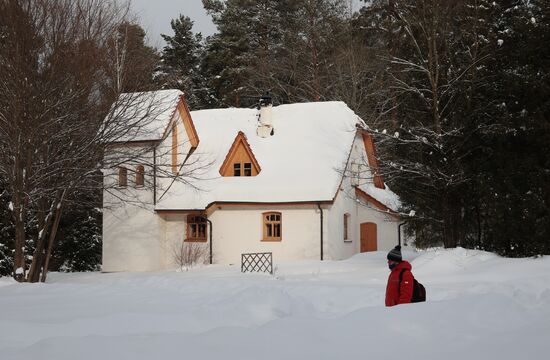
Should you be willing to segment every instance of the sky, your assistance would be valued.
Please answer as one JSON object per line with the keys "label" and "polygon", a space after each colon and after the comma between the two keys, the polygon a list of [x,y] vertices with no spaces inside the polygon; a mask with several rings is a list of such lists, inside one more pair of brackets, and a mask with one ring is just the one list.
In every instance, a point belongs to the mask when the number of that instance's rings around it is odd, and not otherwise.
{"label": "sky", "polygon": [[202,33],[205,37],[213,34],[217,30],[210,17],[203,8],[201,0],[132,0],[131,5],[133,13],[137,16],[139,22],[148,35],[148,40],[149,44],[160,49],[164,46],[164,42],[160,34],[173,35],[170,23],[171,19],[176,18],[181,14],[188,16],[194,21],[193,31]]}

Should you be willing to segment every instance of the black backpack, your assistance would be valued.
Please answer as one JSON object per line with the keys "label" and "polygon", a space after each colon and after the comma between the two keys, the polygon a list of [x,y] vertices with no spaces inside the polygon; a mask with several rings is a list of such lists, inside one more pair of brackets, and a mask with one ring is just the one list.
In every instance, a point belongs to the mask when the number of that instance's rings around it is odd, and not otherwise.
{"label": "black backpack", "polygon": [[[411,300],[411,303],[422,302],[426,301],[426,294],[425,287],[414,278],[414,275],[413,277],[413,292]],[[400,291],[401,281],[402,283],[403,274],[405,271],[409,271],[408,269],[404,269],[400,272],[399,279],[399,289]]]}

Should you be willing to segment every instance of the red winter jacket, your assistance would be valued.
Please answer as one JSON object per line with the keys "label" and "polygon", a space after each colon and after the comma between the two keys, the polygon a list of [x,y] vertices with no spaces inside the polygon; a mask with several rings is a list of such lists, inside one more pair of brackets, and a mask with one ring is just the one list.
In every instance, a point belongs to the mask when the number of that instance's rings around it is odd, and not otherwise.
{"label": "red winter jacket", "polygon": [[[392,270],[389,276],[386,291],[385,306],[392,306],[411,302],[413,291],[413,282],[414,278],[411,272],[412,267],[410,263],[406,261],[402,261],[394,268]],[[399,280],[400,274],[403,269],[408,269],[403,274],[400,289],[399,288]]]}

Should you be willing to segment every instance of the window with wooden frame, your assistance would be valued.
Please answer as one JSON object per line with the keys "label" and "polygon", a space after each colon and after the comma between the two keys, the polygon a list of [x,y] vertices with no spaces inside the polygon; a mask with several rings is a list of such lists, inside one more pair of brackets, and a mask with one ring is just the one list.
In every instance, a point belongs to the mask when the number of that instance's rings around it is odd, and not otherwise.
{"label": "window with wooden frame", "polygon": [[343,221],[344,241],[350,241],[349,238],[349,223],[350,215],[349,213],[345,213],[343,216]]}
{"label": "window with wooden frame", "polygon": [[118,178],[118,185],[121,187],[126,187],[127,185],[127,169],[124,167],[119,167]]}
{"label": "window with wooden frame", "polygon": [[244,163],[244,176],[252,176],[252,164],[250,163]]}
{"label": "window with wooden frame", "polygon": [[282,241],[282,216],[280,212],[267,212],[262,214],[263,216],[263,241]]}
{"label": "window with wooden frame", "polygon": [[233,172],[233,176],[252,176],[252,164],[247,162],[243,163],[234,163],[233,166],[234,171]]}
{"label": "window with wooden frame", "polygon": [[136,175],[135,173],[136,178],[135,179],[136,187],[143,187],[144,185],[144,166],[140,165],[139,164],[136,168]]}
{"label": "window with wooden frame", "polygon": [[207,239],[207,221],[205,215],[198,215],[194,214],[187,216],[187,235],[185,241],[192,242],[205,242]]}

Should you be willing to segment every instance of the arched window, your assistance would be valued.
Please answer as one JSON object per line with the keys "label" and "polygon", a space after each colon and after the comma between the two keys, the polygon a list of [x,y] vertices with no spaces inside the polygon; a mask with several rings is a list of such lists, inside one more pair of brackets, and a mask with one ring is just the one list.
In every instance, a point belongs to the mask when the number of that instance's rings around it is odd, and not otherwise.
{"label": "arched window", "polygon": [[267,212],[262,214],[263,218],[263,241],[282,241],[282,216],[280,212]]}
{"label": "arched window", "polygon": [[205,242],[207,239],[207,223],[205,215],[187,215],[187,235],[185,241],[196,242]]}
{"label": "arched window", "polygon": [[118,185],[122,187],[126,187],[127,185],[127,169],[124,167],[119,167],[119,172]]}
{"label": "arched window", "polygon": [[349,213],[345,213],[343,217],[344,231],[344,241],[349,241],[349,223],[350,215]]}
{"label": "arched window", "polygon": [[144,186],[144,166],[140,165],[139,164],[136,168],[136,176],[135,180],[136,184],[136,187],[140,187]]}

